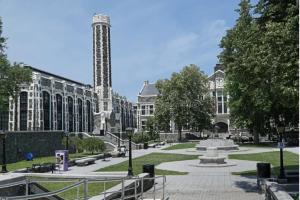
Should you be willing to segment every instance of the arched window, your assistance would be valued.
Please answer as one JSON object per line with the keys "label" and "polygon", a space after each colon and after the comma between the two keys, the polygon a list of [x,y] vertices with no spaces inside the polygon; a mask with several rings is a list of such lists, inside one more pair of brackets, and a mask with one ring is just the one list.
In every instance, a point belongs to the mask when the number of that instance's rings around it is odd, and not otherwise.
{"label": "arched window", "polygon": [[68,106],[69,122],[69,132],[73,132],[74,131],[73,127],[74,123],[74,113],[73,108],[74,106],[73,99],[72,97],[68,97]]}
{"label": "arched window", "polygon": [[20,95],[20,130],[27,130],[27,115],[28,109],[27,111],[28,101],[28,93],[26,92],[21,92]]}
{"label": "arched window", "polygon": [[78,99],[77,102],[78,104],[78,108],[77,106],[78,110],[78,118],[79,128],[79,132],[82,132],[83,128],[82,129],[83,117],[83,106],[82,101],[79,97]]}
{"label": "arched window", "polygon": [[62,96],[60,94],[56,94],[56,104],[57,108],[56,106],[57,112],[57,130],[63,130],[63,107]]}
{"label": "arched window", "polygon": [[86,108],[87,112],[87,125],[88,127],[87,128],[88,132],[91,132],[91,105],[90,101],[86,101],[86,105],[87,109]]}
{"label": "arched window", "polygon": [[44,91],[43,92],[43,111],[44,115],[43,120],[44,118],[44,130],[50,130],[50,106],[51,102],[50,95],[48,92]]}

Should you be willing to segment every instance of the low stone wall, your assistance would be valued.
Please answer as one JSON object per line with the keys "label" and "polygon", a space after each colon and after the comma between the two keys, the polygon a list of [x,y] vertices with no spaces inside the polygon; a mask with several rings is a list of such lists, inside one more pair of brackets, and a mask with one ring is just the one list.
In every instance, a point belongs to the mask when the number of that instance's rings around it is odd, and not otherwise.
{"label": "low stone wall", "polygon": [[[6,132],[7,137],[6,138],[6,159],[7,163],[12,163],[17,161],[24,160],[26,153],[31,152],[35,158],[36,157],[47,156],[51,156],[55,154],[55,150],[64,149],[64,145],[62,145],[62,140],[64,133],[61,131],[39,131],[35,132],[29,131],[20,131],[16,132]],[[2,142],[0,139],[0,158],[2,158]],[[2,159],[0,159],[0,164],[2,164]]]}
{"label": "low stone wall", "polygon": [[[160,141],[174,142],[178,142],[178,133],[159,133],[160,139]],[[185,139],[185,133],[182,133],[182,139]]]}

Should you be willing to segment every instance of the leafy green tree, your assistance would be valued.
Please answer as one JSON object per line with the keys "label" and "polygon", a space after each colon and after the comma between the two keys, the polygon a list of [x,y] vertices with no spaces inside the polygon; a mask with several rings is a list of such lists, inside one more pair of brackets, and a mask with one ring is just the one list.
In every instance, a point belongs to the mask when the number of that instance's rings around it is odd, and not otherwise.
{"label": "leafy green tree", "polygon": [[[69,136],[68,142],[69,146],[70,147],[76,150],[77,153],[79,153],[83,152],[83,139],[80,139],[80,138],[76,136],[72,137]],[[66,138],[65,136],[62,140],[62,145],[66,145]]]}
{"label": "leafy green tree", "polygon": [[[274,119],[278,123],[279,116],[283,116],[291,124],[297,124],[299,113],[294,111],[298,108],[298,8],[295,1],[291,0],[283,1],[261,0],[253,9],[248,0],[241,0],[238,11],[239,16],[234,27],[227,31],[226,37],[223,37],[220,45],[223,50],[219,56],[221,64],[225,67],[226,77],[226,88],[230,95],[230,99],[229,104],[232,121],[236,126],[240,127],[247,126],[254,134],[254,139],[255,143],[259,143],[259,133],[263,133],[268,126],[270,119]],[[253,11],[256,15],[252,15]]]}
{"label": "leafy green tree", "polygon": [[[181,133],[183,128],[187,128],[191,129],[200,130],[210,127],[210,121],[213,114],[213,104],[211,99],[208,94],[209,90],[208,85],[208,79],[201,70],[195,65],[191,65],[183,68],[181,72],[177,73],[173,73],[170,79],[162,80],[158,81],[156,85],[159,92],[159,94],[155,103],[156,110],[155,111],[155,119],[157,119],[158,127],[168,128],[167,127],[166,123],[170,123],[170,120],[174,121],[177,128],[180,142],[182,139],[182,135]],[[160,118],[163,121],[159,121]]]}
{"label": "leafy green tree", "polygon": [[151,140],[149,134],[148,134],[144,132],[139,132],[141,133],[135,133],[132,138],[132,141],[135,143],[140,143],[149,142],[147,141]]}
{"label": "leafy green tree", "polygon": [[155,140],[159,138],[159,132],[157,122],[154,117],[149,117],[146,122],[146,130],[149,135],[150,139],[151,140]]}
{"label": "leafy green tree", "polygon": [[82,148],[86,151],[91,152],[93,154],[96,152],[103,152],[105,149],[105,144],[101,139],[94,137],[90,137],[88,138],[84,138],[82,142]]}

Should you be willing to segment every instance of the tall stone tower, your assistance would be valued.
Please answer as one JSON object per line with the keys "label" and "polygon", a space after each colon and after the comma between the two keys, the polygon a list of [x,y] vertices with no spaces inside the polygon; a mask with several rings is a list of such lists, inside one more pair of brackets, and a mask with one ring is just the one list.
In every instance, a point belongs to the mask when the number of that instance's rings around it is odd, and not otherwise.
{"label": "tall stone tower", "polygon": [[112,111],[112,96],[111,61],[110,26],[110,19],[107,15],[98,14],[93,16],[93,21],[92,25],[93,31],[93,73],[94,89],[98,96],[98,106],[95,122],[96,129],[102,130],[106,129],[106,123],[109,118]]}

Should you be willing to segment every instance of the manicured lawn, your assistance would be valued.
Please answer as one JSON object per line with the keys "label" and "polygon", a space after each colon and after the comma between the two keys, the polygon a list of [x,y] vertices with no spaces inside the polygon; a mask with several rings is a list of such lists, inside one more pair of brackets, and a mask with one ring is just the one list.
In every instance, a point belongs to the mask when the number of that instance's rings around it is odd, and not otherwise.
{"label": "manicured lawn", "polygon": [[[104,183],[89,183],[88,186],[88,195],[89,197],[97,195],[104,191]],[[55,191],[63,188],[74,183],[68,182],[70,183],[57,182],[53,182],[51,183],[39,183],[40,185],[44,187],[48,190],[51,191]],[[60,197],[66,200],[72,200],[77,199],[77,188],[73,188],[59,194],[57,195]],[[120,183],[119,181],[115,181],[113,182],[108,182],[105,184],[105,188],[106,190]],[[83,197],[83,186],[82,184],[79,188],[79,197]]]}
{"label": "manicured lawn", "polygon": [[261,143],[257,144],[251,143],[238,143],[239,146],[244,147],[259,147],[266,148],[277,147],[277,143]]}
{"label": "manicured lawn", "polygon": [[[42,157],[34,158],[33,161],[28,161],[24,160],[14,163],[7,164],[7,167],[8,171],[14,171],[18,169],[24,169],[22,168],[32,167],[32,164],[49,163],[49,162],[51,163],[55,162],[55,156],[48,156],[46,157]],[[74,154],[70,154],[69,157],[71,159],[83,157],[92,154],[86,153],[76,153]]]}
{"label": "manicured lawn", "polygon": [[[142,166],[145,164],[152,164],[157,165],[164,162],[187,160],[197,159],[199,157],[196,155],[188,155],[178,154],[158,153],[152,153],[147,155],[133,159],[132,163],[133,165],[133,170],[135,175],[142,173]],[[106,171],[104,172],[111,171],[127,171],[128,167],[128,161],[124,161],[124,162],[114,165],[109,166],[98,170],[96,171]],[[157,175],[183,175],[188,174],[185,172],[171,171],[167,170],[163,170],[155,169],[156,176]]]}
{"label": "manicured lawn", "polygon": [[[251,154],[239,154],[229,155],[228,158],[231,159],[245,160],[256,161],[267,162],[272,164],[273,166],[272,170],[272,175],[278,175],[279,173],[280,158],[280,154],[279,151],[274,151],[272,152],[259,153]],[[294,170],[299,169],[299,155],[297,154],[286,151],[284,151],[284,165],[285,169],[290,169]],[[234,172],[233,173],[233,174],[238,175],[256,175],[256,170],[250,170],[252,171]]]}
{"label": "manicured lawn", "polygon": [[164,150],[171,150],[182,149],[191,148],[195,148],[195,147],[197,143],[183,143],[179,144],[173,145],[163,149]]}

